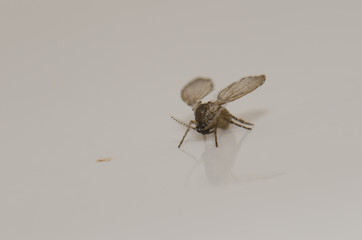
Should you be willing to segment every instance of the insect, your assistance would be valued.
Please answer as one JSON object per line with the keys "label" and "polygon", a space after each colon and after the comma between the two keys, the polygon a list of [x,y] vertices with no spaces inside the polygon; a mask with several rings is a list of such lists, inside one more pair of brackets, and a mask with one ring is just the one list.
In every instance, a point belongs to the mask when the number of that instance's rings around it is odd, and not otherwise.
{"label": "insect", "polygon": [[188,124],[173,117],[172,118],[179,123],[187,127],[187,129],[181,141],[178,146],[179,149],[191,128],[204,135],[214,133],[216,147],[218,147],[217,132],[217,128],[221,128],[224,129],[228,127],[230,123],[243,128],[250,130],[253,124],[232,115],[224,106],[225,104],[240,98],[253,91],[265,82],[265,75],[261,75],[259,76],[251,76],[245,77],[231,84],[219,92],[217,99],[214,101],[210,101],[206,103],[202,103],[201,100],[209,93],[213,90],[213,84],[211,79],[201,78],[197,78],[188,83],[181,91],[181,97],[184,102],[191,107],[194,112],[195,120],[191,120]]}

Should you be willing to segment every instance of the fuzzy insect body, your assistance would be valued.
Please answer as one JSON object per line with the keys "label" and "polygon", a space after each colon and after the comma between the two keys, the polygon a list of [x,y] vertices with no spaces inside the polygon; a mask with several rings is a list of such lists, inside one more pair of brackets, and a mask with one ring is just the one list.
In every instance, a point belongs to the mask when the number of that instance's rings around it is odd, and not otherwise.
{"label": "fuzzy insect body", "polygon": [[212,133],[214,128],[217,127],[221,128],[225,128],[230,124],[224,119],[227,115],[228,111],[223,107],[216,104],[212,102],[208,102],[208,103],[201,104],[197,107],[195,111],[196,131],[205,135],[206,134]]}
{"label": "fuzzy insect body", "polygon": [[214,133],[215,137],[215,144],[218,148],[217,132],[217,128],[222,128],[224,129],[228,127],[230,123],[246,129],[251,130],[251,128],[244,125],[254,125],[232,115],[223,105],[227,103],[235,100],[253,91],[265,82],[265,78],[264,74],[259,76],[251,76],[243,78],[240,80],[231,84],[220,92],[216,100],[203,103],[200,100],[213,90],[213,84],[210,79],[200,78],[195,79],[188,83],[181,91],[181,98],[193,109],[195,116],[195,120],[192,120],[187,124],[173,117],[172,118],[181,124],[185,125],[187,129],[178,147],[180,147],[190,129],[196,130],[198,132],[205,135],[206,134]]}

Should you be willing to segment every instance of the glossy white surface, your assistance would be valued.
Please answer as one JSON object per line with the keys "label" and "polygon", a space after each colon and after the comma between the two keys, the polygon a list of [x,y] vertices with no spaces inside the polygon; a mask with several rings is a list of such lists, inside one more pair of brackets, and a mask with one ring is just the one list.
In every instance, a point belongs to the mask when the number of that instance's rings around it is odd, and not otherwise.
{"label": "glossy white surface", "polygon": [[[356,1],[299,1],[227,1],[140,1],[54,1],[39,1],[26,2],[2,1],[0,9],[1,29],[0,86],[0,160],[0,239],[259,239],[361,239],[362,193],[362,155],[361,68],[362,44],[360,3]],[[180,90],[191,79],[198,76],[211,77],[217,91],[246,75],[267,74],[266,83],[254,92],[226,106],[232,113],[256,124],[252,133],[236,127],[219,132],[219,148],[215,149],[212,135],[205,138],[191,131],[181,149],[176,148],[186,128],[171,120],[170,114],[187,122],[193,118],[192,110],[180,99]],[[109,162],[96,162],[96,159],[111,157]],[[217,95],[214,91],[208,99]]]}

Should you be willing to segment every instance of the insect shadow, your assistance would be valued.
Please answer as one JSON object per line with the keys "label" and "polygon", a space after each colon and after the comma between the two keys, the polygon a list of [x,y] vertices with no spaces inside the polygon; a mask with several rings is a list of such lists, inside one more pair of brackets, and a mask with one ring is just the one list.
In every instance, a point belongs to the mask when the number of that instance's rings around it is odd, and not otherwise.
{"label": "insect shadow", "polygon": [[[243,143],[247,138],[249,132],[243,131],[237,131],[228,129],[224,131],[220,138],[225,143],[217,149],[209,142],[204,141],[204,150],[200,157],[198,158],[185,150],[181,149],[184,153],[195,161],[194,164],[186,176],[185,181],[185,186],[189,185],[190,180],[195,173],[197,167],[202,165],[204,169],[206,177],[209,183],[213,185],[220,185],[235,184],[258,181],[261,181],[280,176],[284,174],[283,172],[270,174],[245,176],[235,174],[235,165],[242,159],[238,158]],[[266,112],[263,111],[252,111],[249,115],[259,116]],[[235,135],[240,135],[241,132],[242,135],[238,142]]]}
{"label": "insect shadow", "polygon": [[213,90],[213,83],[211,79],[201,78],[197,78],[188,83],[181,91],[181,97],[184,102],[191,107],[194,112],[195,120],[191,120],[188,124],[173,117],[172,118],[179,123],[187,127],[186,131],[181,141],[178,145],[179,149],[191,128],[192,129],[204,135],[214,133],[216,147],[218,147],[218,139],[217,132],[218,128],[225,129],[231,124],[250,130],[253,124],[231,114],[224,106],[226,104],[242,97],[253,91],[265,82],[265,75],[261,75],[259,76],[251,76],[245,77],[231,84],[219,92],[217,99],[214,101],[210,101],[206,103],[202,103],[201,100]]}

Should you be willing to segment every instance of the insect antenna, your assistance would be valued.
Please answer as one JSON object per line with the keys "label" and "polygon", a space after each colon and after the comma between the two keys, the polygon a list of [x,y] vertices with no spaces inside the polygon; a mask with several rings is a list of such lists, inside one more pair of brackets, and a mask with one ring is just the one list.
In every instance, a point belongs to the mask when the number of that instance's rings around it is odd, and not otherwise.
{"label": "insect antenna", "polygon": [[[180,124],[186,126],[184,127],[189,127],[189,124],[188,124],[183,121],[176,118],[175,117],[171,116],[171,118]],[[190,125],[190,128],[195,129],[195,127],[191,127]]]}

